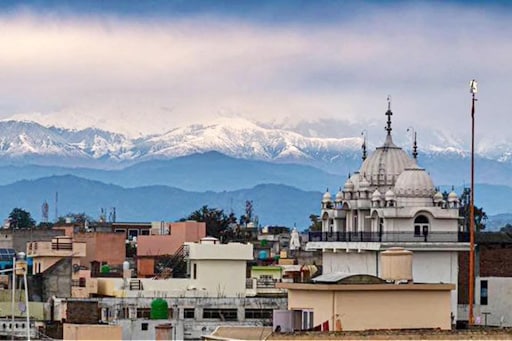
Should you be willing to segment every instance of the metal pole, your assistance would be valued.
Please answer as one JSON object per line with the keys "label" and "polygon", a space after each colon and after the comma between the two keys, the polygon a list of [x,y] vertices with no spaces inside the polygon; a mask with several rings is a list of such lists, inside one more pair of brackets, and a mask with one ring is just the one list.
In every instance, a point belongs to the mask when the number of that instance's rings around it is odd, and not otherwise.
{"label": "metal pole", "polygon": [[15,282],[16,278],[15,270],[16,266],[16,257],[13,257],[12,279],[12,295],[11,314],[11,340],[14,340],[14,325],[15,297],[15,290],[16,286]]}
{"label": "metal pole", "polygon": [[29,301],[28,294],[27,275],[27,270],[25,269],[23,277],[24,278],[25,296],[25,302],[26,306],[25,310],[26,314],[27,332],[27,340],[30,341],[30,329],[31,331],[30,324],[30,318]]}
{"label": "metal pole", "polygon": [[474,298],[474,283],[475,279],[474,277],[475,263],[474,265],[475,257],[475,236],[474,213],[474,198],[475,194],[474,189],[474,145],[475,125],[474,121],[475,107],[475,93],[473,90],[472,93],[471,124],[471,172],[470,205],[470,242],[469,265],[469,324],[471,327],[474,323],[474,314],[473,310]]}

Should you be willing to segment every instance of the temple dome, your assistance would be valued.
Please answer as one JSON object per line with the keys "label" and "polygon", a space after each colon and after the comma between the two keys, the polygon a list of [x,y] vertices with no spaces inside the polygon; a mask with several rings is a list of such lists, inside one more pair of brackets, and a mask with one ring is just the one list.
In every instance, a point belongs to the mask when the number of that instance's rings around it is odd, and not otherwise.
{"label": "temple dome", "polygon": [[406,168],[400,175],[397,179],[395,185],[395,195],[403,197],[433,197],[435,190],[433,182],[429,174],[423,169],[414,164],[414,165]]}
{"label": "temple dome", "polygon": [[404,150],[394,144],[392,140],[391,135],[387,135],[386,140],[383,146],[376,148],[375,152],[370,155],[363,163],[360,169],[359,173],[364,175],[371,186],[384,187],[394,186],[397,177],[403,172],[405,168],[410,166],[413,162]]}

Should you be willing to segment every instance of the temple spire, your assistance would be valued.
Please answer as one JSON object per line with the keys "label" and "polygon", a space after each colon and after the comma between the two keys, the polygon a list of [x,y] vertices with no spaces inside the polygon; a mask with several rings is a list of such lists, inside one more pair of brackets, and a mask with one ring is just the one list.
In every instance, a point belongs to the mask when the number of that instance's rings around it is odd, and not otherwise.
{"label": "temple spire", "polygon": [[391,97],[389,94],[387,98],[388,104],[388,109],[386,113],[384,114],[388,116],[387,122],[387,126],[385,128],[386,132],[387,130],[387,135],[391,135],[392,128],[391,127],[391,118],[392,114],[391,107]]}
{"label": "temple spire", "polygon": [[362,153],[362,160],[365,161],[367,157],[366,142],[367,139],[366,134],[367,134],[366,130],[363,130],[361,133],[362,137],[363,135]]}
{"label": "temple spire", "polygon": [[412,154],[414,159],[417,160],[418,153],[417,148],[417,136],[415,131],[414,134],[414,139],[413,146],[413,150]]}

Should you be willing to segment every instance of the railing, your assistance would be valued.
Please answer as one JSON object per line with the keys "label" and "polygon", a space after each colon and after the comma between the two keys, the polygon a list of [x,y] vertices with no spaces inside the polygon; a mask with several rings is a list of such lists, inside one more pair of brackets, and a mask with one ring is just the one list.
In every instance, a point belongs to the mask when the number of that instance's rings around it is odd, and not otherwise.
{"label": "railing", "polygon": [[251,278],[247,278],[246,281],[246,289],[253,289],[253,279]]}
{"label": "railing", "polygon": [[410,232],[386,232],[382,233],[376,232],[309,232],[309,241],[312,242],[469,242],[469,232],[430,232],[424,235],[423,234],[417,235],[412,231]]}
{"label": "railing", "polygon": [[275,288],[277,280],[275,279],[263,279],[259,278],[261,279],[257,279],[256,284],[257,288]]}
{"label": "railing", "polygon": [[73,248],[73,244],[71,243],[56,243],[52,242],[51,245],[51,249],[54,250],[72,250]]}

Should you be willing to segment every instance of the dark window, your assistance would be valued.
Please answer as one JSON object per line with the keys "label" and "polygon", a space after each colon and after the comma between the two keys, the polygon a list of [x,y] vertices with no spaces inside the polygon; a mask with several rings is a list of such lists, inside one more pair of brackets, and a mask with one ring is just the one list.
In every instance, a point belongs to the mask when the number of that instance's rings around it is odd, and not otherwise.
{"label": "dark window", "polygon": [[245,319],[272,319],[273,317],[273,310],[271,309],[245,309]]}
{"label": "dark window", "polygon": [[211,309],[207,308],[203,310],[203,318],[206,319],[219,319],[223,321],[236,321],[238,317],[237,314],[237,309]]}
{"label": "dark window", "polygon": [[415,218],[414,223],[414,236],[420,237],[422,236],[426,237],[428,235],[429,229],[429,221],[427,217],[423,215],[420,215]]}
{"label": "dark window", "polygon": [[148,323],[141,323],[141,330],[143,331],[147,331],[148,329]]}
{"label": "dark window", "polygon": [[193,308],[184,308],[184,318],[187,319],[194,319],[195,317],[195,309]]}
{"label": "dark window", "polygon": [[197,279],[197,264],[194,263],[193,266],[193,279]]}
{"label": "dark window", "polygon": [[128,239],[131,240],[134,238],[132,237],[138,237],[139,231],[140,230],[134,229],[129,229],[128,234]]}
{"label": "dark window", "polygon": [[115,229],[115,231],[113,232],[118,233],[126,233],[126,230],[124,229]]}
{"label": "dark window", "polygon": [[137,308],[137,318],[150,318],[150,308]]}
{"label": "dark window", "polygon": [[140,233],[142,235],[149,235],[150,233],[150,231],[148,230],[141,230]]}
{"label": "dark window", "polygon": [[481,280],[480,285],[480,304],[483,305],[487,305],[488,303],[488,281],[486,280]]}

